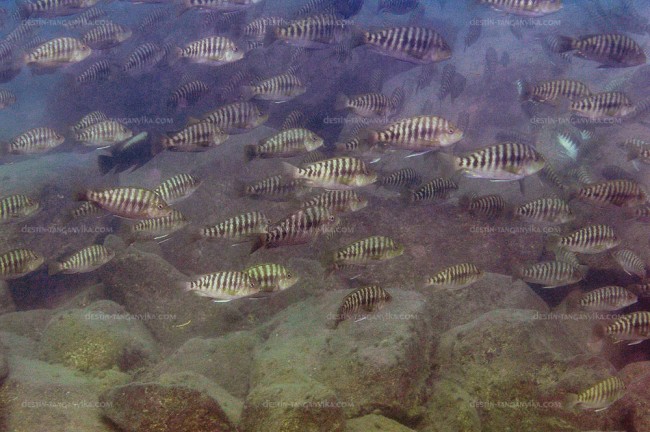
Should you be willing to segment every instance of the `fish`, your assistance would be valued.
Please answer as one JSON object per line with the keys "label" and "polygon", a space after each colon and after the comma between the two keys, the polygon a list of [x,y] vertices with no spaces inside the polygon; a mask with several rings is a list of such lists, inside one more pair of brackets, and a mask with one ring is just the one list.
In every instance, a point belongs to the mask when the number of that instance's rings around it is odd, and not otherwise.
{"label": "fish", "polygon": [[632,284],[627,286],[626,289],[640,298],[643,297],[645,298],[650,296],[650,282],[642,282],[644,283],[640,283]]}
{"label": "fish", "polygon": [[403,168],[382,176],[377,181],[378,186],[397,188],[409,188],[421,185],[422,180],[421,176],[412,168]]}
{"label": "fish", "polygon": [[536,173],[542,169],[546,163],[545,158],[531,146],[513,142],[504,142],[482,148],[461,156],[450,155],[439,153],[443,163],[448,165],[454,171],[469,177],[497,180],[518,180]]}
{"label": "fish", "polygon": [[626,388],[625,384],[620,378],[613,376],[601,381],[596,384],[577,394],[568,393],[566,397],[564,404],[565,409],[570,410],[577,408],[584,410],[593,410],[597,412],[604,410],[624,396],[626,392]]}
{"label": "fish", "polygon": [[464,39],[465,50],[477,42],[481,35],[482,31],[482,25],[480,21],[478,21],[478,24],[473,23],[479,19],[474,18],[470,21],[470,25],[466,35]]}
{"label": "fish", "polygon": [[0,280],[7,280],[20,278],[39,269],[45,260],[44,256],[34,250],[25,248],[19,248],[5,252],[0,255]]}
{"label": "fish", "polygon": [[98,0],[30,0],[18,3],[19,14],[22,19],[44,17],[53,17],[73,15],[91,7],[98,3]]}
{"label": "fish", "polygon": [[274,28],[267,36],[267,44],[277,40],[292,46],[310,49],[322,49],[340,43],[350,31],[348,22],[335,14],[324,13],[310,16],[292,21],[285,25],[280,25]]}
{"label": "fish", "polygon": [[138,25],[137,29],[137,33],[141,34],[151,30],[152,27],[159,26],[169,17],[168,11],[164,8],[160,8],[154,10],[150,13],[144,16]]}
{"label": "fish", "polygon": [[591,311],[617,311],[637,303],[638,299],[634,293],[620,286],[604,286],[584,294],[578,301],[579,306],[583,309]]}
{"label": "fish", "polygon": [[596,328],[597,332],[597,336],[601,337],[606,336],[612,339],[616,344],[624,341],[628,341],[628,345],[637,345],[650,337],[650,312],[646,311],[637,311],[622,316],[607,325]]}
{"label": "fish", "polygon": [[403,15],[409,13],[413,11],[421,5],[419,0],[379,0],[378,9],[378,13],[388,13],[398,15]]}
{"label": "fish", "polygon": [[380,286],[376,285],[369,285],[357,289],[345,296],[338,309],[333,322],[333,327],[336,328],[342,321],[352,319],[356,321],[364,319],[370,313],[380,310],[388,303],[392,300],[392,296]]}
{"label": "fish", "polygon": [[443,269],[431,276],[426,278],[425,287],[432,286],[438,288],[450,289],[452,290],[464,288],[473,284],[483,278],[484,272],[475,265],[470,263],[463,263],[450,266]]}
{"label": "fish", "polygon": [[600,63],[599,68],[616,68],[633,67],[646,63],[646,56],[641,46],[632,38],[624,34],[606,33],[604,34],[592,34],[576,38],[561,36],[557,37],[556,41],[556,49],[558,53],[574,52],[574,56]]}
{"label": "fish", "polygon": [[69,215],[70,219],[77,219],[93,215],[101,215],[103,212],[102,208],[91,202],[84,202],[71,211]]}
{"label": "fish", "polygon": [[186,59],[192,63],[217,66],[238,61],[244,57],[244,51],[232,40],[228,38],[220,36],[212,36],[191,42],[186,45],[182,48],[176,48],[175,55],[177,59]]}
{"label": "fish", "polygon": [[335,106],[335,110],[342,110],[349,109],[355,114],[362,117],[373,117],[377,116],[382,117],[388,116],[393,112],[394,108],[392,101],[388,96],[380,93],[367,93],[349,97],[343,94],[338,94]]}
{"label": "fish", "polygon": [[240,184],[239,187],[238,195],[254,198],[280,199],[285,198],[301,193],[305,188],[304,181],[299,179],[288,179],[281,175],[274,175],[257,181],[250,184]]}
{"label": "fish", "polygon": [[285,118],[280,129],[283,130],[293,129],[305,127],[307,120],[303,112],[299,110],[294,110],[289,113]]}
{"label": "fish", "polygon": [[151,70],[162,61],[166,54],[164,50],[158,45],[152,42],[144,42],[133,49],[122,66],[121,71],[127,73],[134,75],[136,75],[147,72]]}
{"label": "fish", "polygon": [[198,80],[194,80],[189,82],[182,84],[173,91],[168,100],[167,106],[171,108],[183,108],[190,107],[198,103],[200,99],[207,95],[211,89],[205,82]]}
{"label": "fish", "polygon": [[44,68],[61,66],[82,61],[92,54],[92,50],[88,45],[77,39],[69,37],[60,37],[49,40],[38,46],[32,51],[25,55],[24,60],[26,65]]}
{"label": "fish", "polygon": [[264,263],[251,266],[245,269],[244,273],[248,274],[250,278],[254,280],[261,292],[275,292],[285,290],[295,285],[300,279],[299,275],[296,274],[287,268],[279,264],[271,263]]}
{"label": "fish", "polygon": [[303,180],[305,185],[311,187],[323,188],[333,190],[340,190],[351,189],[366,186],[374,183],[377,179],[377,174],[369,168],[362,160],[350,157],[336,157],[306,165],[305,167],[299,168],[285,162],[282,163],[285,174],[290,178],[298,180]]}
{"label": "fish", "polygon": [[0,89],[0,109],[5,109],[13,105],[17,102],[17,98],[15,94],[11,91],[6,89]]}
{"label": "fish", "polygon": [[199,231],[199,238],[208,239],[226,239],[237,240],[250,238],[266,234],[271,226],[271,221],[264,213],[257,211],[253,211],[235,216],[211,226],[202,227]]}
{"label": "fish", "polygon": [[462,94],[466,86],[467,81],[466,77],[459,73],[455,73],[452,78],[450,90],[450,95],[452,103]]}
{"label": "fish", "polygon": [[432,82],[437,71],[435,63],[434,64],[426,65],[422,66],[419,74],[416,79],[416,91],[421,90],[429,86]]}
{"label": "fish", "polygon": [[168,237],[174,233],[186,227],[190,223],[182,213],[177,210],[173,210],[172,212],[165,216],[140,220],[130,227],[129,238],[129,244],[138,241],[156,240]]}
{"label": "fish", "polygon": [[17,155],[27,155],[44,153],[52,150],[60,145],[65,141],[65,137],[53,129],[46,127],[37,127],[22,133],[11,140],[7,145],[7,153]]}
{"label": "fish", "polygon": [[618,147],[628,152],[627,159],[629,161],[639,161],[645,164],[650,164],[650,143],[640,139],[629,139],[618,144]]}
{"label": "fish", "polygon": [[127,40],[132,36],[132,31],[128,28],[120,24],[109,21],[104,21],[99,25],[89,30],[82,35],[81,41],[93,49],[104,50],[114,47]]}
{"label": "fish", "polygon": [[157,193],[168,205],[172,205],[181,201],[187,198],[195,192],[202,183],[202,180],[199,179],[192,175],[183,173],[174,176],[167,179],[154,189],[153,192]]}
{"label": "fish", "polygon": [[570,110],[583,117],[593,120],[599,120],[625,117],[635,112],[634,106],[630,99],[623,92],[611,92],[607,93],[599,93],[580,99],[574,101],[570,106]]}
{"label": "fish", "polygon": [[473,216],[476,216],[488,218],[494,218],[500,216],[504,211],[506,207],[506,203],[503,197],[499,194],[495,194],[479,196],[474,194],[470,195],[464,195],[459,201],[459,206]]}
{"label": "fish", "polygon": [[261,0],[184,0],[181,2],[182,8],[181,14],[191,9],[208,10],[212,10],[222,12],[229,12],[247,9],[261,2]]}
{"label": "fish", "polygon": [[332,263],[329,269],[334,270],[352,265],[364,265],[371,264],[395,258],[403,255],[405,248],[390,237],[382,236],[371,236],[354,242],[337,250],[334,254]]}
{"label": "fish", "polygon": [[495,77],[498,64],[498,54],[496,50],[492,47],[488,47],[486,51],[485,58],[485,62],[484,75],[487,80],[490,81]]}
{"label": "fish", "polygon": [[576,161],[578,157],[579,149],[579,143],[576,137],[572,133],[568,132],[559,132],[556,136],[556,142],[558,143],[560,152],[563,155],[574,161]]}
{"label": "fish", "polygon": [[620,238],[616,235],[614,230],[611,226],[602,224],[595,224],[586,226],[564,236],[553,236],[549,243],[549,249],[562,248],[575,253],[590,254],[597,254],[613,248],[620,244]]}
{"label": "fish", "polygon": [[162,147],[167,150],[178,152],[200,152],[208,150],[221,144],[226,141],[229,137],[217,124],[202,122],[187,126],[187,127],[168,136],[163,137],[162,142]]}
{"label": "fish", "polygon": [[619,207],[633,207],[644,204],[649,200],[646,192],[642,185],[632,180],[619,180],[609,180],[591,184],[587,184],[579,188],[573,195],[577,199],[597,205],[601,206],[608,205],[613,205]]}
{"label": "fish", "polygon": [[307,243],[334,226],[338,223],[338,218],[328,209],[320,207],[309,207],[296,211],[270,227],[268,232],[259,236],[251,249],[252,253],[263,247],[267,249],[288,245],[294,245]]}
{"label": "fish", "polygon": [[267,34],[280,26],[286,26],[290,23],[287,19],[275,16],[263,16],[253,20],[245,26],[242,31],[244,37],[255,40],[264,40]]}
{"label": "fish", "polygon": [[277,102],[285,102],[303,94],[307,91],[307,88],[300,79],[292,73],[289,72],[266,79],[251,85],[242,86],[243,99],[248,100],[253,98]]}
{"label": "fish", "polygon": [[611,255],[627,274],[633,275],[643,280],[646,278],[647,272],[645,262],[635,253],[628,249],[622,249],[611,252]]}
{"label": "fish", "polygon": [[520,16],[535,17],[543,16],[557,12],[563,8],[562,0],[474,0],[476,3],[490,6],[494,9],[498,11]]}
{"label": "fish", "polygon": [[574,284],[582,280],[586,275],[588,268],[585,266],[578,266],[562,261],[544,261],[536,263],[518,266],[515,270],[515,275],[512,280],[520,279],[529,283],[539,284],[548,289]]}
{"label": "fish", "polygon": [[112,214],[128,219],[143,219],[167,216],[173,211],[159,195],[152,191],[147,189],[132,187],[117,187],[109,189],[95,191],[91,190],[80,192],[77,196],[77,201],[87,201],[92,202]]}
{"label": "fish", "polygon": [[516,217],[536,222],[544,222],[554,224],[562,224],[570,222],[575,219],[575,215],[569,206],[567,202],[559,198],[542,198],[528,202],[518,207],[513,211]]}
{"label": "fish", "polygon": [[94,271],[112,260],[116,256],[114,251],[102,245],[93,245],[84,248],[77,252],[67,257],[62,262],[53,262],[48,265],[48,274],[53,275],[61,273],[66,274],[86,273]]}
{"label": "fish", "polygon": [[229,301],[258,294],[260,290],[255,280],[247,273],[240,271],[222,271],[203,275],[188,282],[184,281],[180,283],[185,292],[192,292],[197,295],[223,301]]}
{"label": "fish", "polygon": [[202,122],[214,124],[228,134],[239,133],[250,130],[265,123],[268,119],[268,114],[262,114],[259,108],[255,103],[249,102],[236,102],[224,105],[214,110],[203,115],[200,121],[195,121],[192,123],[197,123]]}
{"label": "fish", "polygon": [[85,84],[97,82],[111,80],[116,69],[114,65],[109,60],[100,60],[94,63],[93,63],[77,75],[75,79],[76,83],[81,84]]}
{"label": "fish", "polygon": [[133,132],[117,121],[109,119],[92,124],[76,133],[75,140],[88,147],[106,147],[114,145],[133,137]]}
{"label": "fish", "polygon": [[335,214],[338,213],[355,212],[364,209],[368,204],[368,199],[360,195],[355,190],[331,190],[322,193],[301,202],[301,208],[314,207],[320,207],[328,209]]}
{"label": "fish", "polygon": [[295,156],[316,150],[324,145],[324,139],[313,132],[304,128],[291,129],[283,130],[269,137],[260,140],[258,144],[248,145],[244,146],[245,157],[248,162],[256,158],[285,158]]}
{"label": "fish", "polygon": [[129,169],[132,171],[142,166],[152,159],[156,154],[160,152],[157,146],[154,146],[152,140],[147,132],[142,132],[125,141],[114,145],[109,149],[110,155],[98,155],[98,165],[100,172],[104,175],[112,171],[119,173]]}
{"label": "fish", "polygon": [[[574,179],[578,184],[582,186],[593,185],[597,183],[592,173],[585,167],[585,166],[581,165],[567,170],[567,174]],[[574,195],[580,194],[578,190],[578,192],[574,191],[569,191]]]}
{"label": "fish", "polygon": [[408,196],[409,201],[413,203],[430,202],[436,200],[446,199],[451,192],[458,189],[458,184],[451,179],[443,178],[434,178],[434,179],[426,183],[410,193]]}
{"label": "fish", "polygon": [[433,29],[425,27],[409,26],[405,27],[391,27],[362,33],[356,45],[363,45],[382,55],[416,64],[426,64],[448,60],[452,55],[452,49],[443,37]]}
{"label": "fish", "polygon": [[459,129],[451,122],[441,117],[426,115],[421,115],[404,119],[393,123],[381,131],[369,131],[367,140],[371,146],[377,146],[390,147],[414,151],[426,151],[435,150],[453,145],[463,138],[463,131]]}
{"label": "fish", "polygon": [[0,198],[0,224],[4,224],[25,219],[37,214],[41,209],[40,203],[36,200],[26,195],[20,194],[16,194]]}
{"label": "fish", "polygon": [[573,101],[583,99],[592,95],[587,85],[580,81],[568,79],[554,79],[556,80],[540,81],[533,85],[524,80],[517,80],[516,85],[520,100],[530,100],[535,102],[544,103],[557,104],[558,98],[563,97]]}

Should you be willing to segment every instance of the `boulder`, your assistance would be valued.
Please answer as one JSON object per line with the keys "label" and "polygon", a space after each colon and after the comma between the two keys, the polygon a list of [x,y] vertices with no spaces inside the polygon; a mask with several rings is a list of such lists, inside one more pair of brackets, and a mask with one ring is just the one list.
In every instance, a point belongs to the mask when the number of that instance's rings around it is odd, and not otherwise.
{"label": "boulder", "polygon": [[36,341],[40,339],[46,326],[50,321],[55,312],[54,310],[46,309],[34,309],[31,310],[8,313],[0,316],[0,328],[4,331],[11,332],[17,335],[29,338]]}
{"label": "boulder", "polygon": [[12,296],[7,283],[0,280],[0,315],[10,312],[15,311],[16,307],[13,300]]}
{"label": "boulder", "polygon": [[414,432],[414,430],[392,420],[382,416],[374,414],[370,414],[359,418],[348,420],[345,432]]}
{"label": "boulder", "polygon": [[620,371],[619,376],[625,381],[627,388],[626,396],[614,405],[625,405],[629,414],[629,422],[631,427],[630,432],[644,432],[650,430],[650,361],[634,362],[627,365]]}

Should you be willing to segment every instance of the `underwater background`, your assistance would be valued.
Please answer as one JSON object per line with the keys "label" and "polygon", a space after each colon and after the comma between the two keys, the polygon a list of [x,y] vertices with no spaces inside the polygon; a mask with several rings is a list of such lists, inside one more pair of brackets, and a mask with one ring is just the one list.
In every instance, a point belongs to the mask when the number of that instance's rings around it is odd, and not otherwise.
{"label": "underwater background", "polygon": [[0,10],[0,431],[238,431],[242,432],[491,431],[650,431],[650,284],[646,278],[649,254],[650,72],[645,55],[650,37],[650,4],[641,0],[31,0],[3,1]]}

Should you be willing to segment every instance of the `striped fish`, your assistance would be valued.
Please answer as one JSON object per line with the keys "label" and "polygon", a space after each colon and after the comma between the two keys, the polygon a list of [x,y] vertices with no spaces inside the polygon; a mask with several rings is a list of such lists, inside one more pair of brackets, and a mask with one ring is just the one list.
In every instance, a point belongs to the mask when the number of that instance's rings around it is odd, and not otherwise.
{"label": "striped fish", "polygon": [[182,283],[184,290],[193,292],[197,295],[223,301],[227,301],[257,294],[260,290],[255,280],[245,272],[235,271],[222,271],[204,275],[191,281]]}
{"label": "striped fish", "polygon": [[483,148],[462,156],[439,154],[443,161],[452,166],[454,170],[473,178],[482,178],[496,180],[519,180],[527,176],[534,174],[542,169],[546,162],[543,156],[530,146],[513,142],[505,142]]}
{"label": "striped fish", "polygon": [[271,222],[267,216],[261,212],[254,211],[238,215],[214,225],[201,228],[199,232],[200,238],[211,239],[231,239],[236,240],[263,235],[268,232]]}
{"label": "striped fish", "polygon": [[287,179],[281,175],[277,175],[275,176],[268,177],[251,184],[240,186],[240,195],[256,198],[267,198],[271,199],[284,198],[302,191],[305,187],[304,182],[298,179]]}
{"label": "striped fish", "polygon": [[200,99],[208,93],[210,89],[208,85],[202,81],[196,80],[181,85],[170,95],[168,102],[168,106],[171,108],[178,108],[176,107],[185,108],[195,105]]}
{"label": "striped fish", "polygon": [[192,124],[168,137],[164,137],[162,141],[162,147],[170,151],[189,152],[200,152],[219,145],[223,143],[229,136],[215,124],[202,122],[200,123]]}
{"label": "striped fish", "polygon": [[443,37],[432,29],[424,27],[412,27],[395,27],[387,28],[376,31],[369,31],[364,33],[359,43],[369,47],[380,54],[416,64],[424,64],[447,60],[452,56],[452,51],[450,47]]}
{"label": "striped fish", "polygon": [[129,219],[141,219],[161,217],[168,215],[173,211],[158,194],[150,190],[146,189],[130,187],[119,187],[100,191],[88,190],[79,194],[77,198],[81,201],[87,201],[92,202],[111,213]]}
{"label": "striped fish", "polygon": [[642,342],[650,337],[650,312],[646,311],[637,311],[622,316],[602,328],[603,333],[611,338],[617,343],[624,341],[630,341],[627,345],[634,345]]}
{"label": "striped fish", "polygon": [[185,11],[190,9],[213,10],[223,12],[228,12],[237,11],[251,7],[261,2],[261,0],[183,0],[182,5]]}
{"label": "striped fish", "polygon": [[78,75],[75,79],[76,82],[80,84],[84,84],[93,82],[109,80],[113,73],[113,65],[107,60],[99,60],[89,66]]}
{"label": "striped fish", "polygon": [[346,21],[333,14],[320,14],[292,21],[287,24],[275,27],[274,31],[272,35],[275,39],[296,47],[311,48],[319,49],[328,47],[334,44],[341,42],[350,29]]}
{"label": "striped fish", "polygon": [[160,217],[141,220],[132,226],[130,230],[129,244],[137,241],[156,240],[164,238],[184,228],[189,223],[183,214],[174,209],[169,215]]}
{"label": "striped fish", "polygon": [[646,276],[647,272],[645,262],[635,253],[628,249],[622,249],[611,252],[611,255],[627,274],[636,276],[643,280]]}
{"label": "striped fish", "polygon": [[463,131],[459,129],[449,121],[443,118],[435,116],[415,116],[393,123],[383,130],[370,132],[368,139],[370,145],[374,145],[391,146],[396,148],[414,151],[420,151],[435,150],[443,147],[447,147],[461,140],[463,136]]}
{"label": "striped fish", "polygon": [[196,191],[197,188],[201,185],[202,181],[192,175],[183,173],[184,174],[179,174],[164,181],[152,191],[156,193],[169,205],[177,203],[187,198]]}
{"label": "striped fish", "polygon": [[93,124],[76,133],[76,140],[89,147],[102,147],[111,146],[133,137],[133,132],[117,121],[108,119]]}
{"label": "striped fish", "polygon": [[631,292],[635,294],[639,297],[650,297],[650,282],[644,282],[642,283],[632,284],[627,286],[626,289]]}
{"label": "striped fish", "polygon": [[261,139],[257,145],[246,145],[244,149],[247,162],[255,158],[275,158],[292,157],[315,150],[324,145],[324,140],[319,136],[310,130],[303,128],[295,128],[281,131],[267,138]]}
{"label": "striped fish", "polygon": [[637,160],[642,162],[646,164],[650,164],[650,143],[640,139],[630,139],[618,144],[618,147],[629,152],[627,157],[628,161],[633,160]]}
{"label": "striped fish", "polygon": [[404,252],[404,247],[391,238],[384,236],[372,236],[354,242],[338,250],[334,253],[332,269],[337,269],[351,265],[364,265],[386,260],[401,256]]}
{"label": "striped fish", "polygon": [[137,31],[139,33],[143,33],[147,31],[152,27],[160,25],[164,21],[168,18],[170,18],[168,11],[164,8],[159,8],[161,9],[156,9],[144,17],[138,26]]}
{"label": "striped fish", "polygon": [[558,248],[562,248],[575,253],[592,254],[600,253],[613,248],[619,245],[620,240],[611,226],[599,224],[598,225],[589,225],[567,235],[553,238],[550,243],[551,249]]}
{"label": "striped fish", "polygon": [[562,9],[562,0],[475,0],[479,3],[491,6],[493,9],[515,15],[534,17],[542,16],[556,12]]}
{"label": "striped fish", "polygon": [[562,180],[557,172],[551,164],[547,162],[543,168],[539,171],[540,177],[544,182],[557,189],[561,191],[564,191],[568,189],[568,186]]}
{"label": "striped fish", "polygon": [[587,266],[576,266],[564,261],[545,261],[533,264],[518,266],[515,274],[514,279],[520,279],[529,283],[539,284],[548,289],[569,285],[579,282],[586,276],[587,270]]}
{"label": "striped fish", "polygon": [[437,288],[454,289],[460,289],[468,286],[480,280],[484,275],[483,271],[473,264],[469,263],[462,263],[444,268],[432,276],[427,278],[425,286],[433,286]]}
{"label": "striped fish", "polygon": [[586,167],[582,165],[571,169],[566,172],[571,177],[576,180],[579,185],[591,185],[596,183],[595,177]]}
{"label": "striped fish", "polygon": [[577,394],[567,394],[565,402],[565,408],[570,410],[576,408],[584,410],[593,410],[597,412],[604,410],[624,396],[626,392],[626,387],[624,382],[618,377],[610,377]]}
{"label": "striped fish", "polygon": [[368,204],[368,200],[362,196],[358,195],[356,191],[350,190],[335,190],[331,191],[326,191],[301,203],[301,208],[314,207],[321,207],[326,208],[335,213],[355,212],[365,208]]}
{"label": "striped fish", "polygon": [[31,129],[15,137],[9,142],[7,150],[9,154],[22,155],[43,153],[51,150],[64,142],[65,138],[53,129],[45,127],[39,127],[37,128]]}
{"label": "striped fish", "polygon": [[193,63],[204,64],[216,66],[234,62],[242,59],[244,55],[243,50],[236,45],[235,42],[228,38],[220,36],[212,36],[188,43],[185,47],[177,49],[176,54],[178,58],[187,59]]}
{"label": "striped fish", "polygon": [[420,185],[422,181],[421,177],[413,168],[404,168],[385,175],[378,179],[377,184],[384,187],[408,188]]}
{"label": "striped fish", "polygon": [[17,99],[15,94],[12,92],[6,89],[0,89],[0,109],[4,109],[16,103]]}
{"label": "striped fish", "polygon": [[628,97],[623,92],[607,92],[603,93],[598,93],[575,101],[570,105],[570,110],[581,116],[594,120],[598,120],[623,117],[628,115],[634,112],[634,106]]}
{"label": "striped fish", "polygon": [[522,205],[516,208],[514,212],[515,216],[526,220],[538,222],[545,222],[555,224],[563,224],[574,220],[575,216],[569,206],[564,200],[557,198],[541,198]]}
{"label": "striped fish", "polygon": [[100,207],[95,204],[91,202],[84,202],[70,212],[70,216],[72,219],[76,219],[93,215],[100,215],[103,211]]}
{"label": "striped fish", "polygon": [[[74,18],[63,23],[62,25],[68,29],[77,29],[87,27],[93,25],[99,18],[103,18],[107,15],[106,11],[100,7],[95,5],[86,9],[80,14],[75,14]],[[88,3],[100,3],[92,0]]]}
{"label": "striped fish", "polygon": [[382,309],[386,304],[392,300],[391,295],[381,287],[376,285],[372,285],[359,288],[348,294],[343,300],[337,311],[334,321],[334,328],[342,321],[351,319],[358,321],[363,319],[370,313]]}
{"label": "striped fish", "polygon": [[559,97],[565,97],[572,101],[582,99],[592,95],[586,84],[579,81],[567,79],[556,79],[558,80],[543,81],[532,85],[522,80],[516,82],[519,95],[522,100],[531,100],[537,102],[545,102],[555,104]]}
{"label": "striped fish", "polygon": [[275,31],[275,28],[281,26],[285,26],[289,23],[286,19],[279,17],[260,17],[255,19],[245,26],[243,30],[243,34],[246,38],[250,38],[256,40],[263,40],[271,31]]}
{"label": "striped fish", "polygon": [[418,203],[442,199],[446,199],[450,193],[458,189],[457,183],[450,179],[444,178],[435,178],[410,193],[409,198],[410,202]]}
{"label": "striped fish", "polygon": [[289,72],[266,79],[252,85],[242,86],[243,98],[246,100],[254,98],[264,100],[279,102],[285,102],[305,93],[307,89],[300,79],[293,74]]}
{"label": "striped fish", "polygon": [[24,219],[34,215],[41,209],[39,202],[25,195],[19,194],[15,195],[11,195],[0,199],[0,224],[3,224],[18,220]]}
{"label": "striped fish", "polygon": [[632,207],[644,204],[649,200],[646,192],[642,186],[636,182],[631,180],[609,180],[601,182],[586,185],[580,188],[576,193],[576,197],[582,200],[598,205],[604,205],[609,204],[620,207]]}
{"label": "striped fish", "polygon": [[98,0],[30,0],[18,3],[20,16],[23,18],[50,17],[65,16],[77,13],[98,3]]}
{"label": "striped fish", "polygon": [[6,280],[19,278],[28,274],[38,269],[44,262],[45,258],[38,253],[30,249],[19,248],[11,250],[0,255],[0,280]]}
{"label": "striped fish", "polygon": [[254,103],[248,102],[235,102],[223,106],[202,116],[201,121],[214,124],[229,134],[250,130],[264,123],[268,120],[268,114],[262,114],[259,109]]}
{"label": "striped fish", "polygon": [[289,288],[299,281],[300,277],[282,265],[271,263],[265,263],[248,267],[248,268],[243,271],[250,276],[256,283],[261,292],[270,292],[281,291]]}
{"label": "striped fish", "polygon": [[330,210],[319,207],[310,207],[296,211],[279,222],[271,226],[266,234],[260,235],[251,249],[251,254],[262,247],[267,249],[279,247],[285,245],[293,245],[306,243],[315,238],[319,235],[335,225],[339,221],[336,217]]}
{"label": "striped fish", "polygon": [[289,113],[286,117],[281,127],[281,130],[286,130],[291,129],[300,128],[305,126],[306,120],[304,113],[300,110],[294,110]]}
{"label": "striped fish", "polygon": [[383,117],[391,115],[393,111],[393,103],[389,97],[380,93],[367,93],[349,97],[343,94],[338,94],[335,106],[335,110],[341,110],[350,109],[353,113],[362,117],[368,117],[379,116]]}
{"label": "striped fish", "polygon": [[621,34],[594,34],[578,38],[574,38],[563,36],[557,37],[557,52],[561,53],[566,52],[573,51],[575,56],[600,63],[599,68],[628,67],[640,65],[646,63],[646,57],[642,48],[635,40],[628,36]]}
{"label": "striped fish", "polygon": [[307,165],[302,168],[298,168],[285,162],[283,164],[286,173],[290,178],[303,180],[307,186],[336,190],[352,189],[372,184],[377,180],[377,174],[369,169],[365,163],[359,159],[348,157],[338,157],[317,162]]}
{"label": "striped fish", "polygon": [[399,15],[407,14],[417,8],[420,4],[419,0],[379,0],[378,12],[383,13],[389,13]]}
{"label": "striped fish", "polygon": [[60,273],[69,274],[84,273],[91,272],[97,269],[107,263],[114,258],[115,252],[102,245],[93,245],[82,249],[66,258],[60,262],[53,262],[48,267],[48,273],[52,275]]}
{"label": "striped fish", "polygon": [[140,45],[139,45],[130,53],[122,67],[122,71],[127,73],[136,74],[150,70],[158,64],[165,56],[165,51],[159,46],[151,42],[146,42]]}
{"label": "striped fish", "polygon": [[84,33],[81,39],[84,43],[94,49],[102,50],[114,47],[127,40],[132,36],[132,31],[123,25],[108,21],[106,21]]}
{"label": "striped fish", "polygon": [[628,290],[620,286],[605,286],[589,292],[583,295],[580,299],[578,303],[580,307],[586,310],[597,311],[616,311],[624,308],[636,303],[638,299],[636,295]]}
{"label": "striped fish", "polygon": [[476,196],[475,195],[463,196],[459,201],[459,206],[473,216],[476,216],[488,218],[495,218],[502,214],[506,206],[506,202],[502,196],[497,194],[490,194],[492,195]]}
{"label": "striped fish", "polygon": [[47,67],[54,67],[82,61],[92,53],[92,49],[80,40],[69,37],[58,37],[50,40],[37,47],[32,51],[25,55],[25,64],[30,66]]}
{"label": "striped fish", "polygon": [[75,124],[70,128],[74,132],[79,132],[93,125],[105,120],[108,120],[108,118],[104,112],[100,111],[92,111],[83,117]]}

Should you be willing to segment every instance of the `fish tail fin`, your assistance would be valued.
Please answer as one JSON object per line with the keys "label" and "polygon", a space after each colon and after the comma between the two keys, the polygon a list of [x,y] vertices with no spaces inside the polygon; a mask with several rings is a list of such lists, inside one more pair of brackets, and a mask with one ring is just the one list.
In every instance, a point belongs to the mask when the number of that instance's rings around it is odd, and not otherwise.
{"label": "fish tail fin", "polygon": [[565,396],[565,398],[563,402],[563,406],[565,410],[573,410],[574,408],[578,403],[578,395],[576,394],[570,393]]}
{"label": "fish tail fin", "polygon": [[52,262],[48,264],[48,275],[54,275],[60,273],[63,269],[63,267],[61,263],[57,262]]}
{"label": "fish tail fin", "polygon": [[253,98],[255,94],[254,86],[250,85],[244,85],[242,86],[241,87],[241,96],[243,100],[249,100]]}
{"label": "fish tail fin", "polygon": [[256,158],[258,153],[257,150],[258,146],[254,144],[250,144],[252,145],[246,145],[244,148],[245,159],[248,163],[249,162]]}
{"label": "fish tail fin", "polygon": [[530,99],[531,91],[531,85],[524,79],[520,79],[515,82],[515,83],[520,102],[521,101],[525,101]]}
{"label": "fish tail fin", "polygon": [[255,240],[255,241],[251,247],[250,254],[252,254],[261,248],[265,246],[266,240],[266,236],[264,235],[259,235]]}
{"label": "fish tail fin", "polygon": [[283,174],[290,178],[297,179],[299,176],[299,168],[294,166],[289,163],[286,162],[282,162],[282,170]]}
{"label": "fish tail fin", "polygon": [[459,158],[451,154],[446,153],[442,152],[437,152],[435,156],[440,163],[441,171],[441,176],[451,178],[455,181],[459,180],[458,179],[460,167],[459,162]]}
{"label": "fish tail fin", "polygon": [[76,201],[89,201],[88,196],[90,191],[86,190],[82,191],[78,191],[75,195],[74,198]]}
{"label": "fish tail fin", "polygon": [[111,171],[115,166],[115,161],[113,157],[108,155],[101,155],[99,156],[98,157],[98,166],[100,171],[102,175],[105,175]]}
{"label": "fish tail fin", "polygon": [[576,39],[566,36],[556,36],[554,40],[555,40],[555,44],[554,51],[561,54],[570,51],[574,50],[575,48]]}
{"label": "fish tail fin", "polygon": [[336,98],[335,106],[335,110],[339,111],[343,110],[347,108],[349,102],[349,98],[344,94],[343,93],[339,93]]}

